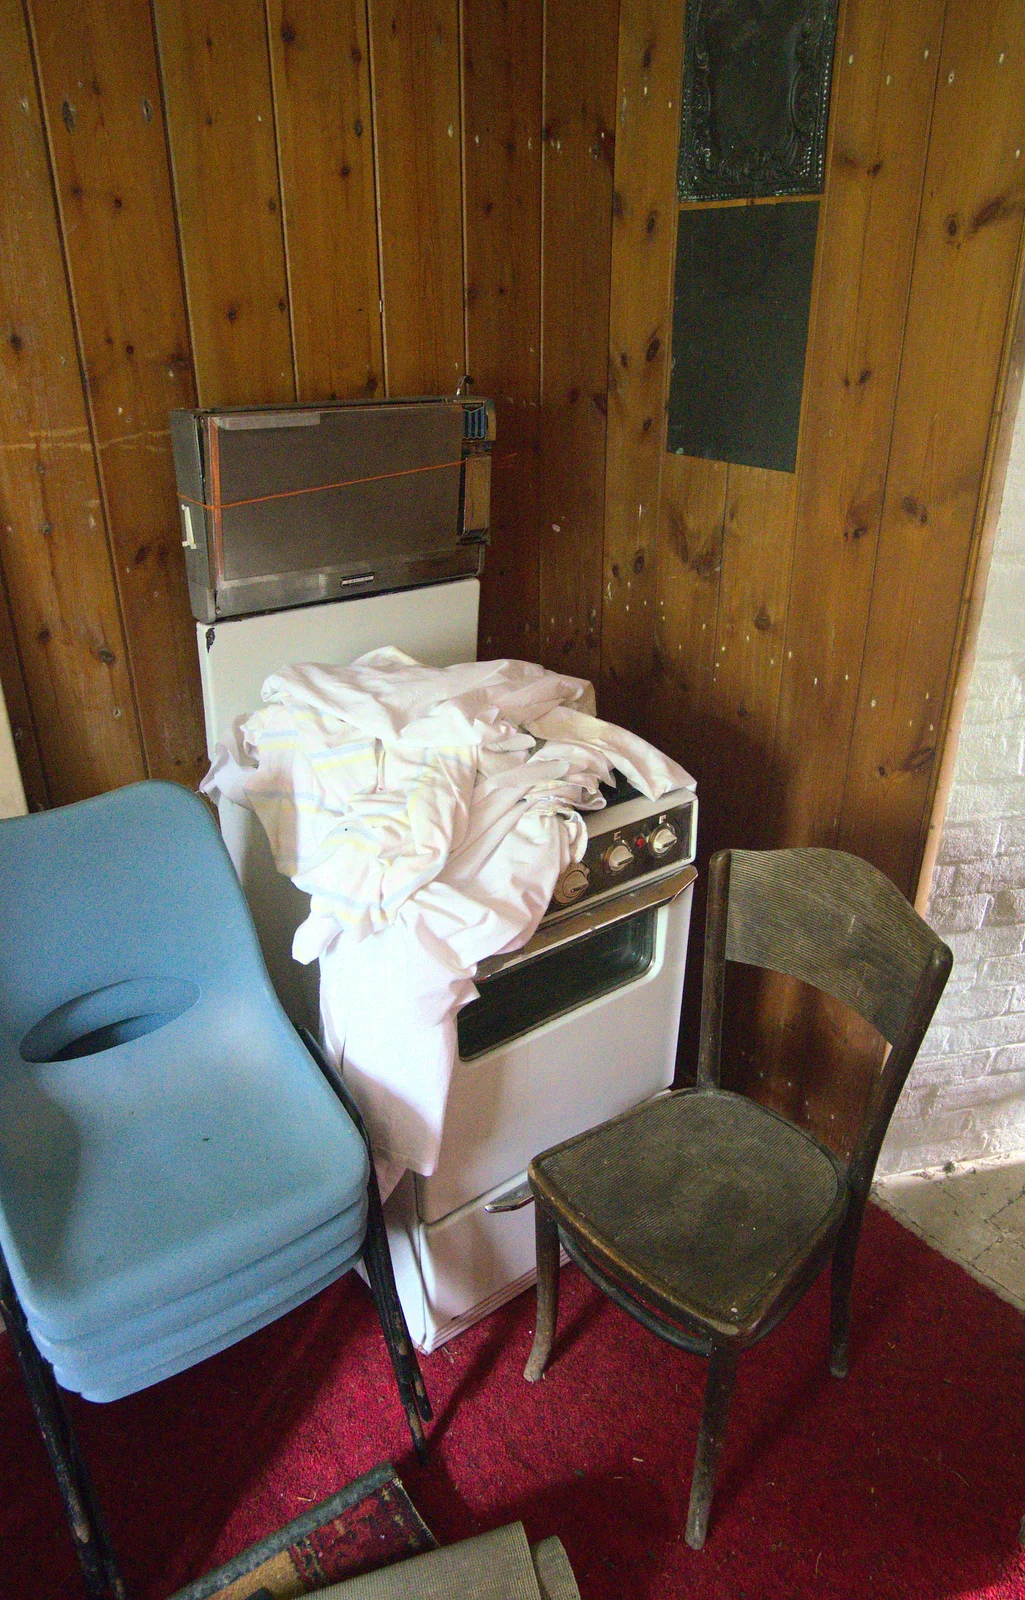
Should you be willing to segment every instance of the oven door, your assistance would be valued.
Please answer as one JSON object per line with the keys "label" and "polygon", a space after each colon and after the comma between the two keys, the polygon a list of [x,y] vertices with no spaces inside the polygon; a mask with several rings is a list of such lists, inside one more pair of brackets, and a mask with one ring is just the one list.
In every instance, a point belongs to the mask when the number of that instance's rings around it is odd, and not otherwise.
{"label": "oven door", "polygon": [[521,1173],[537,1152],[624,1111],[672,1084],[674,1071],[695,869],[687,867],[550,929],[542,928],[524,951],[489,964],[490,973],[478,981],[480,999],[465,1007],[458,1020],[460,1046],[453,1074],[437,1168],[430,1177],[416,1177],[417,1213],[424,1224],[436,1221]]}

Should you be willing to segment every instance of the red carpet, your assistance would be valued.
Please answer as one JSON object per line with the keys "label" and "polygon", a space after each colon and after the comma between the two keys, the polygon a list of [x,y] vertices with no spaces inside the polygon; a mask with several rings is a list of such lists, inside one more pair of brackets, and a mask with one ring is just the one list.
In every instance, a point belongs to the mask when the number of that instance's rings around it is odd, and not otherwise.
{"label": "red carpet", "polygon": [[[569,1269],[564,1274],[562,1335],[550,1377],[532,1389],[522,1381],[535,1304],[530,1293],[424,1361],[436,1413],[431,1463],[417,1468],[367,1293],[354,1276],[245,1344],[156,1389],[110,1406],[76,1405],[83,1440],[134,1600],[156,1600],[305,1509],[384,1458],[393,1459],[418,1509],[442,1543],[522,1517],[531,1541],[557,1532],[567,1548],[585,1599],[775,1600],[777,1596],[1025,1599],[1025,1554],[1016,1543],[1025,1503],[1025,1319],[884,1216],[870,1209],[856,1279],[852,1371],[844,1384],[829,1378],[826,1362],[827,1283],[821,1281],[784,1326],[742,1360],[708,1544],[696,1555],[681,1539],[705,1365],[654,1340]],[[7,1600],[80,1600],[82,1593],[43,1451],[4,1339],[0,1341],[0,1592]]]}

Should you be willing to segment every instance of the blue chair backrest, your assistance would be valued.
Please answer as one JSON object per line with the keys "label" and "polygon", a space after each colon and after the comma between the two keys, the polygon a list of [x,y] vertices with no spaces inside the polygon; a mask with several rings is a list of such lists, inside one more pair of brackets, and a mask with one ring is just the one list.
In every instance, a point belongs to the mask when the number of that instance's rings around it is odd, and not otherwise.
{"label": "blue chair backrest", "polygon": [[[214,820],[203,801],[179,785],[150,780],[55,810],[0,822],[0,1030],[32,1060],[51,1059],[62,1050],[61,1007],[77,1007],[74,1024],[66,1026],[65,1055],[80,1053],[71,1037],[99,1029],[100,1044],[121,1042],[150,1026],[136,1021],[143,1012],[176,1014],[205,992],[272,993],[248,906]],[[89,996],[124,984],[117,1004],[89,1002]]]}

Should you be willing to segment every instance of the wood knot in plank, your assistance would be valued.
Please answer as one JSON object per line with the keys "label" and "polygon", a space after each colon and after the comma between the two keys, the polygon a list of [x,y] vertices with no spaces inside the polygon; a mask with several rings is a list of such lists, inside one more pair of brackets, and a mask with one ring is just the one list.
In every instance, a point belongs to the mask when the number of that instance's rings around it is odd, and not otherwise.
{"label": "wood knot in plank", "polygon": [[928,523],[928,513],[926,507],[909,493],[902,498],[901,506],[906,515],[916,521],[923,526]]}
{"label": "wood knot in plank", "polygon": [[970,233],[974,234],[984,227],[1012,215],[1015,208],[1009,202],[1006,196],[1000,195],[991,199],[982,205],[972,218]]}
{"label": "wood knot in plank", "polygon": [[876,497],[870,497],[864,500],[852,502],[848,509],[843,530],[844,541],[857,541],[869,532],[877,513]]}
{"label": "wood knot in plank", "polygon": [[699,579],[706,581],[712,581],[718,576],[721,564],[717,550],[707,549],[698,554],[689,564],[691,569]]}

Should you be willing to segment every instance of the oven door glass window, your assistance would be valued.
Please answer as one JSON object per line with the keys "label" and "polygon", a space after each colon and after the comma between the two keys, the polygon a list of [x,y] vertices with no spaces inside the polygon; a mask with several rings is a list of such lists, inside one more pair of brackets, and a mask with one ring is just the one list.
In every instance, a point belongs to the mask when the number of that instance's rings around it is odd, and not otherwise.
{"label": "oven door glass window", "polygon": [[480,982],[479,997],[462,1008],[457,1017],[458,1051],[460,1058],[468,1061],[641,977],[650,967],[654,958],[657,906],[585,937],[561,946]]}

